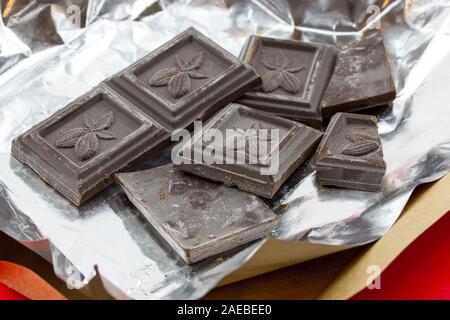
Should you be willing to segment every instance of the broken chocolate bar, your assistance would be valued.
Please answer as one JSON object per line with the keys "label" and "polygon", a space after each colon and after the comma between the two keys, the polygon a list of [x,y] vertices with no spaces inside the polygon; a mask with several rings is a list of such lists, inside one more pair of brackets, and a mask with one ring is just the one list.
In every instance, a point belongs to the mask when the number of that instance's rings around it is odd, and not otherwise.
{"label": "broken chocolate bar", "polygon": [[333,72],[336,55],[333,49],[329,46],[309,43],[299,41],[276,39],[252,36],[247,41],[241,52],[241,59],[255,68],[256,72],[263,78],[261,87],[244,95],[238,102],[245,105],[281,116],[296,120],[316,128],[322,128],[322,116],[320,108],[321,99]]}
{"label": "broken chocolate bar", "polygon": [[157,150],[170,134],[106,86],[100,85],[89,93],[76,100],[60,111],[14,140],[12,146],[12,155],[20,161],[27,164],[40,175],[42,179],[52,186],[76,205],[81,204],[113,181],[111,174],[124,167],[146,154],[150,150]]}
{"label": "broken chocolate bar", "polygon": [[231,104],[212,118],[199,134],[194,134],[194,138],[181,144],[175,158],[175,165],[182,170],[216,181],[220,181],[230,186],[236,186],[241,189],[271,199],[276,192],[291,173],[313,153],[322,135],[321,132],[291,120],[279,117],[237,104]]}
{"label": "broken chocolate bar", "polygon": [[205,118],[236,99],[246,92],[260,85],[261,81],[253,69],[210,40],[193,28],[190,28],[125,70],[106,82],[115,90],[141,110],[169,130],[185,127],[198,118]]}
{"label": "broken chocolate bar", "polygon": [[186,263],[191,264],[268,235],[277,224],[278,217],[256,196],[175,170],[171,164],[157,168],[137,172],[116,174],[116,179],[131,201],[149,221],[174,250],[184,259]]}
{"label": "broken chocolate bar", "polygon": [[374,192],[381,191],[382,187],[382,180],[386,170],[386,165],[383,159],[383,155],[382,146],[377,126],[377,119],[373,116],[343,113],[338,113],[332,118],[316,153],[316,159],[317,173],[320,184],[324,186],[333,186]]}
{"label": "broken chocolate bar", "polygon": [[385,49],[382,37],[377,36],[361,40],[339,45],[339,51],[335,69],[333,75],[322,99],[322,114],[325,119],[329,118],[338,112],[353,112],[387,104],[393,101],[396,96],[396,91]]}
{"label": "broken chocolate bar", "polygon": [[80,205],[112,182],[112,174],[134,164],[157,151],[168,142],[171,133],[175,128],[188,126],[196,119],[203,119],[243,93],[259,85],[260,80],[251,67],[247,66],[192,28],[190,28],[169,42],[140,60],[124,71],[108,79],[91,91],[14,140],[12,147],[12,155],[20,161],[28,165],[48,183],[76,205]]}

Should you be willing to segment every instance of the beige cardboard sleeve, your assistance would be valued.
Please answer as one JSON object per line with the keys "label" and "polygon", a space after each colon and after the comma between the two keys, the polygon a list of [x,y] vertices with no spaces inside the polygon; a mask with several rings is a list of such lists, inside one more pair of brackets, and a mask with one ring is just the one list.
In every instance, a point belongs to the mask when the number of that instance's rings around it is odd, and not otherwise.
{"label": "beige cardboard sleeve", "polygon": [[[368,246],[348,265],[338,275],[319,295],[319,299],[346,299],[354,295],[365,287],[368,278],[367,267],[373,265],[378,265],[382,271],[410,244],[421,234],[432,225],[450,209],[450,174],[437,182],[420,188],[415,192],[402,213],[399,219],[386,235],[373,244]],[[329,246],[278,240],[270,238],[263,245],[257,253],[241,267],[221,281],[219,286],[225,285],[302,262],[347,249],[343,246]],[[313,283],[316,279],[310,279]]]}
{"label": "beige cardboard sleeve", "polygon": [[349,247],[341,246],[334,246],[315,244],[304,243],[292,241],[276,240],[278,239],[269,238],[250,260],[238,269],[223,279],[218,286],[222,286],[239,281],[265,273],[310,260],[333,253],[347,249]]}

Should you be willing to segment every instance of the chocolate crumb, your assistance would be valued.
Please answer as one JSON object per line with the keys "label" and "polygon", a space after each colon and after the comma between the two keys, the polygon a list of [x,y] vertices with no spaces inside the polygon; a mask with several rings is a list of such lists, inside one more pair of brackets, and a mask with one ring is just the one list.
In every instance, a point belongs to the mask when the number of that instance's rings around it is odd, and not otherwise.
{"label": "chocolate crumb", "polygon": [[159,196],[160,200],[164,200],[165,198],[165,192],[164,187],[160,187],[159,192]]}

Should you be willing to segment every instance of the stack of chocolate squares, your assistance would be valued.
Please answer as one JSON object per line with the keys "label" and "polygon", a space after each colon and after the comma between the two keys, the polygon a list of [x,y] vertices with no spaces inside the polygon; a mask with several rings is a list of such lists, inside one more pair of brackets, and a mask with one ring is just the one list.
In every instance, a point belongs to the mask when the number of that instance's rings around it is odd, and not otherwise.
{"label": "stack of chocolate squares", "polygon": [[[122,71],[105,80],[92,90],[14,140],[12,146],[12,156],[32,168],[40,177],[78,207],[116,180],[134,204],[187,263],[194,263],[270,234],[277,224],[278,218],[259,197],[271,199],[287,178],[315,152],[319,182],[326,185],[380,192],[385,165],[375,117],[348,113],[390,103],[395,97],[395,90],[381,37],[358,41],[334,48],[326,45],[251,36],[242,50],[241,59],[235,57],[193,28],[189,28],[162,46]],[[158,153],[175,136],[183,136],[183,141],[173,149],[173,164],[144,171],[127,172],[140,161]],[[190,135],[188,130],[198,127],[195,121],[208,119],[207,123]],[[323,135],[322,130],[328,118],[332,118]]]}

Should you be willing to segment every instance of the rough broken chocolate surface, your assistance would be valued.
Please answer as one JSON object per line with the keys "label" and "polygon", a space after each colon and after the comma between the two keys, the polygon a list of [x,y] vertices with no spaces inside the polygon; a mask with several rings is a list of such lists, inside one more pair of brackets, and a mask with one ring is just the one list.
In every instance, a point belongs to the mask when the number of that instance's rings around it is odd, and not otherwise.
{"label": "rough broken chocolate surface", "polygon": [[[221,111],[204,126],[202,133],[182,145],[176,157],[176,168],[216,181],[220,181],[231,186],[236,186],[241,189],[268,198],[272,198],[276,192],[293,171],[297,168],[313,153],[323,134],[319,131],[294,121],[279,117],[237,104],[231,104]],[[207,163],[195,155],[206,154],[206,148],[211,148],[207,134],[210,129],[219,130],[225,138],[224,145],[225,151],[232,150],[233,161],[218,163]],[[260,152],[253,152],[261,142],[268,142],[272,151],[278,149],[277,153],[269,153],[260,157]],[[276,140],[270,132],[275,129],[279,133]],[[237,159],[241,154],[245,159],[244,163],[238,163]],[[244,143],[238,144],[236,137],[241,137]],[[267,169],[275,168],[275,171],[269,173]],[[190,153],[184,151],[190,149],[194,151]],[[268,174],[261,174],[264,170]],[[275,155],[278,160],[278,165],[275,159]],[[197,144],[201,140],[203,144]]]}
{"label": "rough broken chocolate surface", "polygon": [[383,159],[383,154],[381,142],[378,132],[376,117],[371,116],[343,113],[338,113],[332,119],[317,150],[316,155],[317,174],[320,184],[324,186],[333,186],[374,192],[382,190],[382,180],[386,170],[386,165]]}
{"label": "rough broken chocolate surface", "polygon": [[217,255],[238,246],[268,235],[277,224],[278,217],[257,197],[248,193],[178,171],[170,165],[143,171],[117,174],[116,179],[132,202],[149,221],[174,250],[184,259],[186,263],[191,264],[212,256]]}
{"label": "rough broken chocolate surface", "polygon": [[12,147],[12,155],[20,161],[28,165],[48,183],[76,205],[80,205],[112,182],[112,174],[119,170],[130,167],[139,161],[159,151],[168,141],[171,133],[174,129],[188,127],[195,119],[205,119],[229,102],[259,85],[261,80],[254,70],[204,36],[193,28],[189,28],[156,50],[135,63],[125,70],[111,77],[92,90],[14,140]]}
{"label": "rough broken chocolate surface", "polygon": [[241,59],[252,66],[262,78],[262,83],[261,87],[246,94],[240,99],[239,103],[277,115],[293,119],[317,128],[322,127],[322,116],[320,108],[320,103],[324,92],[333,71],[335,59],[335,53],[333,49],[325,45],[306,43],[299,41],[276,39],[253,36],[248,39],[241,52]]}
{"label": "rough broken chocolate surface", "polygon": [[352,112],[362,110],[387,104],[393,101],[396,96],[396,91],[385,49],[382,37],[377,35],[362,40],[349,42],[339,45],[338,57],[333,75],[322,99],[322,112],[324,118],[329,118],[338,112]]}

